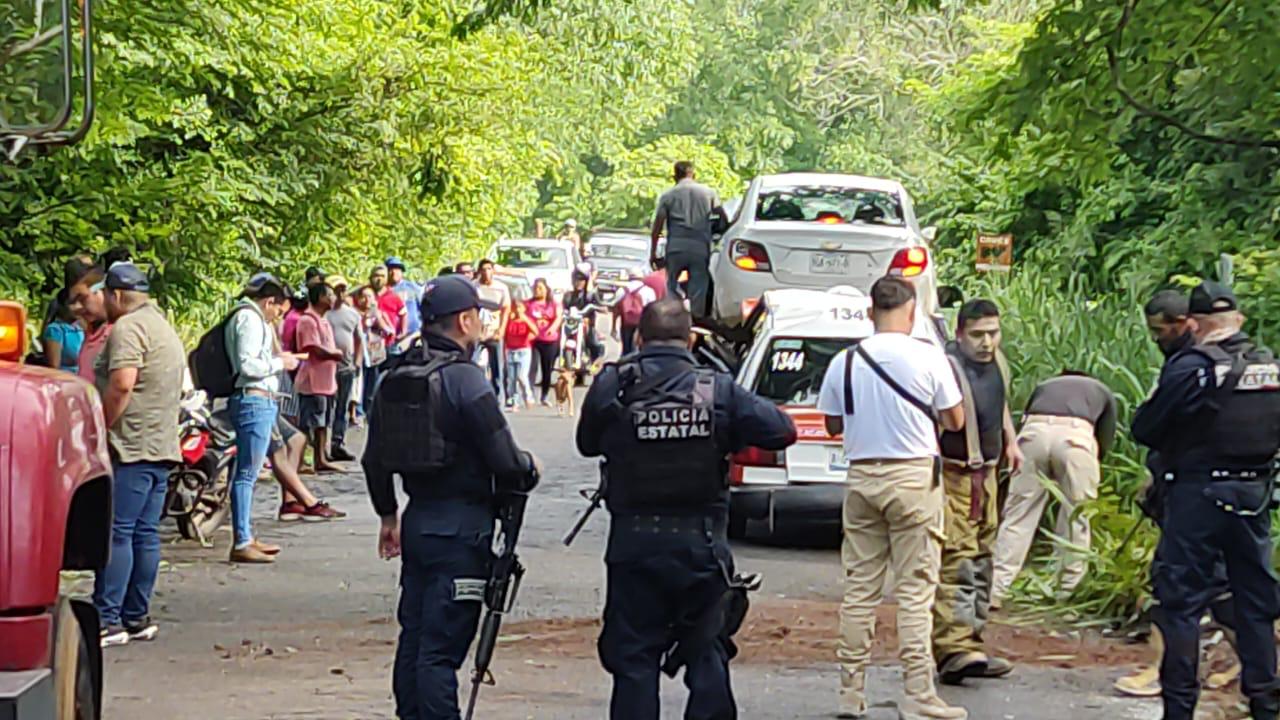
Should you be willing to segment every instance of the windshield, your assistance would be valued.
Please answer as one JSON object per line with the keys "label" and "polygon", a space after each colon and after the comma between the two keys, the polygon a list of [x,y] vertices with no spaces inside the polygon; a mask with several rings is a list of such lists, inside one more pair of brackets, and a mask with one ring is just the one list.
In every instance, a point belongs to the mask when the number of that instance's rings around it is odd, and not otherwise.
{"label": "windshield", "polygon": [[608,258],[644,262],[648,260],[648,251],[644,248],[629,245],[600,243],[589,245],[590,256],[594,258]]}
{"label": "windshield", "polygon": [[904,224],[902,208],[898,197],[893,193],[838,186],[797,185],[762,190],[757,204],[756,219],[761,221],[826,222],[834,224],[858,223],[900,226]]}
{"label": "windshield", "polygon": [[813,338],[774,338],[765,356],[755,384],[754,393],[779,405],[806,407],[816,406],[823,377],[832,358],[842,350],[854,344],[855,340],[845,338],[835,339]]}
{"label": "windshield", "polygon": [[522,246],[502,246],[497,249],[496,263],[505,267],[531,269],[571,269],[568,254],[563,248],[557,248]]}

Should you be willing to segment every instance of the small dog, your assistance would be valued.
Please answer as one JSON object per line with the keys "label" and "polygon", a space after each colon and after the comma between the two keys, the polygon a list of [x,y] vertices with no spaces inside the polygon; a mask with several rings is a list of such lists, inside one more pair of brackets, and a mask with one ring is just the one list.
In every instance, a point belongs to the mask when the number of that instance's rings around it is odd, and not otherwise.
{"label": "small dog", "polygon": [[560,368],[557,372],[554,384],[554,390],[557,412],[559,416],[575,417],[575,402],[573,392],[577,374],[570,368]]}

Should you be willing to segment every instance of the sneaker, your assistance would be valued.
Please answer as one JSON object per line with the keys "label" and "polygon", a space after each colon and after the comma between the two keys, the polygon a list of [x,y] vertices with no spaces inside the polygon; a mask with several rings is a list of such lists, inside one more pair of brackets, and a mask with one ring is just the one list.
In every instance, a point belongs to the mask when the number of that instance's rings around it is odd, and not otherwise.
{"label": "sneaker", "polygon": [[230,562],[240,564],[269,564],[275,562],[275,557],[260,550],[251,544],[241,548],[233,548],[230,553]]}
{"label": "sneaker", "polygon": [[968,712],[963,708],[952,706],[934,695],[922,697],[907,697],[899,708],[899,714],[900,720],[967,720]]}
{"label": "sneaker", "polygon": [[976,677],[984,677],[990,660],[985,654],[974,651],[952,653],[939,665],[939,675],[942,682],[948,685],[961,685],[965,678]]}
{"label": "sneaker", "polygon": [[317,501],[314,505],[304,508],[300,517],[303,521],[310,522],[317,522],[345,518],[347,513],[332,508],[327,502],[321,501]]}
{"label": "sneaker", "polygon": [[307,510],[305,506],[297,501],[291,501],[281,505],[278,515],[278,520],[282,522],[291,522],[301,520],[303,515]]}
{"label": "sneaker", "polygon": [[339,446],[331,448],[329,456],[331,460],[344,462],[358,459],[343,447]]}
{"label": "sneaker", "polygon": [[1134,673],[1117,679],[1113,686],[1116,691],[1124,695],[1135,697],[1155,697],[1160,696],[1162,692],[1158,668],[1154,666],[1144,666]]}
{"label": "sneaker", "polygon": [[123,626],[131,642],[138,641],[150,641],[155,639],[158,634],[159,629],[157,624],[147,617],[136,623],[127,623]]}
{"label": "sneaker", "polygon": [[867,716],[867,705],[864,697],[853,697],[842,694],[840,698],[836,717],[842,720],[864,720]]}
{"label": "sneaker", "polygon": [[100,646],[104,648],[127,645],[130,640],[130,634],[124,627],[118,625],[103,627],[100,632]]}
{"label": "sneaker", "polygon": [[1007,659],[988,655],[986,668],[980,677],[987,678],[1002,678],[1012,673],[1014,669],[1014,664]]}

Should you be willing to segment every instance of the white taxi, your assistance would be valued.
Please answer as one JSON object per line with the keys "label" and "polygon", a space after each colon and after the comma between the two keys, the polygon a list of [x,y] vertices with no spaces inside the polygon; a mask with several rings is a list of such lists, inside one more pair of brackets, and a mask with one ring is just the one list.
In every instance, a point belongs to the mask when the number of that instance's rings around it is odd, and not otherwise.
{"label": "white taxi", "polygon": [[[768,291],[748,315],[745,329],[752,331],[730,350],[741,358],[736,377],[737,384],[778,405],[795,420],[799,441],[782,453],[750,447],[730,457],[729,474],[731,492],[730,533],[736,537],[744,536],[749,525],[763,525],[771,535],[782,517],[799,525],[814,526],[823,532],[839,533],[847,467],[840,438],[827,436],[823,417],[816,407],[822,380],[833,356],[872,334],[869,297],[849,285],[826,290],[784,289]],[[941,344],[937,326],[919,314],[913,335]]]}

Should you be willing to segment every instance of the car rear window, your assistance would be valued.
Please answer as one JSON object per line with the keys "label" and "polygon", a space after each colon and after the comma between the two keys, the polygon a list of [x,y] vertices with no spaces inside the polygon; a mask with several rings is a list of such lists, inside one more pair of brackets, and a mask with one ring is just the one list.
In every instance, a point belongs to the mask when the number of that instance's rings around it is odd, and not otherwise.
{"label": "car rear window", "polygon": [[833,357],[857,341],[846,338],[791,338],[780,337],[772,339],[755,382],[754,392],[778,405],[805,407],[816,407],[823,377]]}
{"label": "car rear window", "polygon": [[546,248],[523,246],[506,246],[498,248],[496,262],[504,267],[534,269],[570,269],[569,256],[563,248]]}
{"label": "car rear window", "polygon": [[611,258],[643,262],[648,260],[648,253],[646,249],[626,245],[614,244],[593,244],[588,247],[591,257]]}
{"label": "car rear window", "polygon": [[768,222],[772,221],[854,223],[900,226],[904,224],[901,202],[895,193],[846,187],[819,185],[797,185],[771,188],[760,191],[755,220]]}

